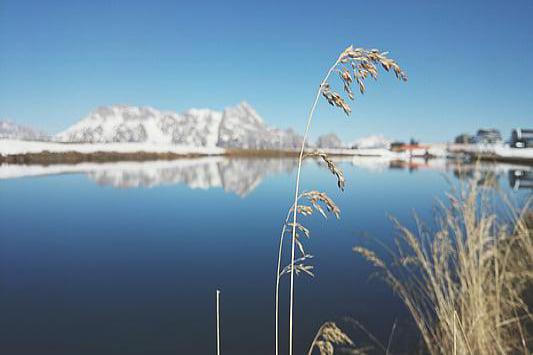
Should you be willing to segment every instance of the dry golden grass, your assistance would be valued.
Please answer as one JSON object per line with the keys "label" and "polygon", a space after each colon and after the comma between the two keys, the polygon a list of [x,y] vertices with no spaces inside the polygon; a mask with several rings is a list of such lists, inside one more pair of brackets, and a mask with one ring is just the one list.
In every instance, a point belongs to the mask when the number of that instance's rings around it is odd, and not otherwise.
{"label": "dry golden grass", "polygon": [[336,349],[341,351],[345,354],[361,355],[366,353],[367,348],[357,348],[351,338],[343,332],[334,322],[325,322],[319,329],[316,334],[308,351],[308,355],[312,355],[314,352],[323,355],[333,355]]}
{"label": "dry golden grass", "polygon": [[387,263],[372,250],[361,247],[353,248],[376,267],[386,281],[400,297],[413,317],[427,350],[431,354],[505,354],[516,353],[531,354],[531,316],[525,296],[527,288],[531,289],[533,270],[533,245],[531,226],[527,225],[525,215],[531,213],[526,205],[521,214],[510,208],[509,217],[504,220],[494,208],[502,208],[502,199],[495,195],[494,190],[478,184],[474,181],[449,196],[449,204],[439,203],[436,231],[430,232],[417,219],[417,231],[413,232],[394,219],[399,234],[394,251],[387,249],[392,261]]}
{"label": "dry golden grass", "polygon": [[304,157],[319,157],[325,162],[327,167],[330,171],[337,179],[337,184],[338,188],[342,191],[344,191],[345,185],[345,179],[342,170],[337,167],[327,154],[320,152],[316,151],[318,152],[307,153]]}

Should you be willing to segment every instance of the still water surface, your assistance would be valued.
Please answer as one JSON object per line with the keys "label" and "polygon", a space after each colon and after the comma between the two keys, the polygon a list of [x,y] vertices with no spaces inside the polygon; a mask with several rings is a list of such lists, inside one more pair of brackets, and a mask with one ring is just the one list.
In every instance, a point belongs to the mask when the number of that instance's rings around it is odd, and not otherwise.
{"label": "still water surface", "polygon": [[[221,289],[222,347],[225,354],[273,354],[275,272],[279,231],[293,192],[295,161],[279,159],[237,159],[207,158],[167,162],[123,163],[39,166],[1,166],[0,174],[0,354],[213,354],[215,350],[215,289]],[[429,220],[436,198],[441,198],[458,176],[497,176],[499,185],[519,202],[531,194],[527,176],[531,179],[531,168],[506,165],[483,165],[480,172],[466,171],[458,175],[444,160],[408,166],[372,159],[348,159],[341,163],[347,181],[345,193],[337,192],[335,180],[328,171],[311,161],[304,165],[303,188],[326,190],[342,209],[341,220],[323,220],[317,216],[304,220],[312,234],[306,248],[314,255],[315,278],[299,277],[296,282],[295,353],[303,354],[322,322],[329,320],[340,322],[357,340],[358,334],[345,316],[357,320],[385,343],[395,320],[399,323],[395,345],[399,351],[415,341],[409,334],[410,321],[402,305],[381,281],[369,278],[373,269],[351,251],[364,234],[389,244],[395,235],[387,214],[392,214],[411,227],[413,210]],[[281,292],[287,295],[286,284]]]}

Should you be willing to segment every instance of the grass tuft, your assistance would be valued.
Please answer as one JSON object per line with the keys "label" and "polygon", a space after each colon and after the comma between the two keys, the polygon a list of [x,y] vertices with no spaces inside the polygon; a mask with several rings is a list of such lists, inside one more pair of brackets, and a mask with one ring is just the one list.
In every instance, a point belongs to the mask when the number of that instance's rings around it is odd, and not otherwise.
{"label": "grass tuft", "polygon": [[395,250],[387,250],[392,262],[387,263],[373,251],[359,246],[353,249],[375,266],[384,279],[400,297],[413,317],[427,351],[431,354],[489,354],[530,353],[532,316],[529,311],[526,293],[530,290],[533,273],[533,241],[531,231],[531,213],[526,206],[521,213],[510,209],[509,218],[501,219],[502,197],[498,198],[492,189],[473,181],[457,193],[448,195],[449,203],[439,203],[436,221],[437,229],[431,232],[417,219],[417,230],[413,231],[394,219],[393,221],[398,231]]}

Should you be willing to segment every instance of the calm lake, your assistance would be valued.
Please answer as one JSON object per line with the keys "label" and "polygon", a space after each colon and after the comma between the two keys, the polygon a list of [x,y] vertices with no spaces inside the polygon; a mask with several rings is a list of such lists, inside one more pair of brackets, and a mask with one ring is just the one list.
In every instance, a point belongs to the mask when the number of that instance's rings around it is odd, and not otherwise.
{"label": "calm lake", "polygon": [[[219,157],[171,161],[39,166],[0,166],[0,354],[215,354],[215,289],[221,289],[222,354],[272,354],[274,347],[274,291],[279,233],[292,198],[296,161],[285,159],[230,159]],[[324,321],[335,321],[358,340],[356,328],[346,317],[358,321],[385,344],[394,322],[399,324],[393,344],[400,351],[417,340],[409,336],[411,323],[401,303],[379,279],[371,278],[373,268],[351,251],[354,246],[373,238],[389,244],[395,236],[389,213],[412,228],[414,210],[429,223],[436,198],[442,198],[458,178],[495,176],[500,187],[519,203],[531,195],[532,167],[483,164],[477,172],[468,167],[458,174],[447,161],[412,164],[396,164],[376,158],[347,158],[340,163],[346,177],[346,191],[337,191],[335,179],[328,170],[311,160],[305,163],[303,173],[303,190],[316,189],[328,192],[341,209],[341,220],[308,217],[302,220],[312,231],[306,248],[314,257],[315,277],[299,276],[296,280],[295,332],[295,354],[305,353],[316,331]],[[288,296],[287,278],[283,280],[282,297]],[[286,346],[286,327],[284,322],[282,345]],[[288,307],[282,307],[285,322]]]}

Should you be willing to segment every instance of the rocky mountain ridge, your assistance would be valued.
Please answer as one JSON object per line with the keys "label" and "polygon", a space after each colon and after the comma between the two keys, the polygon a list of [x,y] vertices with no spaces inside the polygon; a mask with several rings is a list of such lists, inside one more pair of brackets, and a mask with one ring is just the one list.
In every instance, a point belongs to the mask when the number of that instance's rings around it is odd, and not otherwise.
{"label": "rocky mountain ridge", "polygon": [[251,149],[263,149],[296,148],[300,145],[303,138],[289,129],[285,130],[269,127],[252,107],[245,101],[235,106],[226,108],[222,111],[207,109],[191,109],[181,113],[177,113],[170,111],[162,111],[149,107],[143,107],[120,105],[101,107],[92,112],[86,117],[64,131],[59,133],[53,137],[53,141],[69,143],[122,143],[126,142],[185,145],[190,146],[232,148]]}

